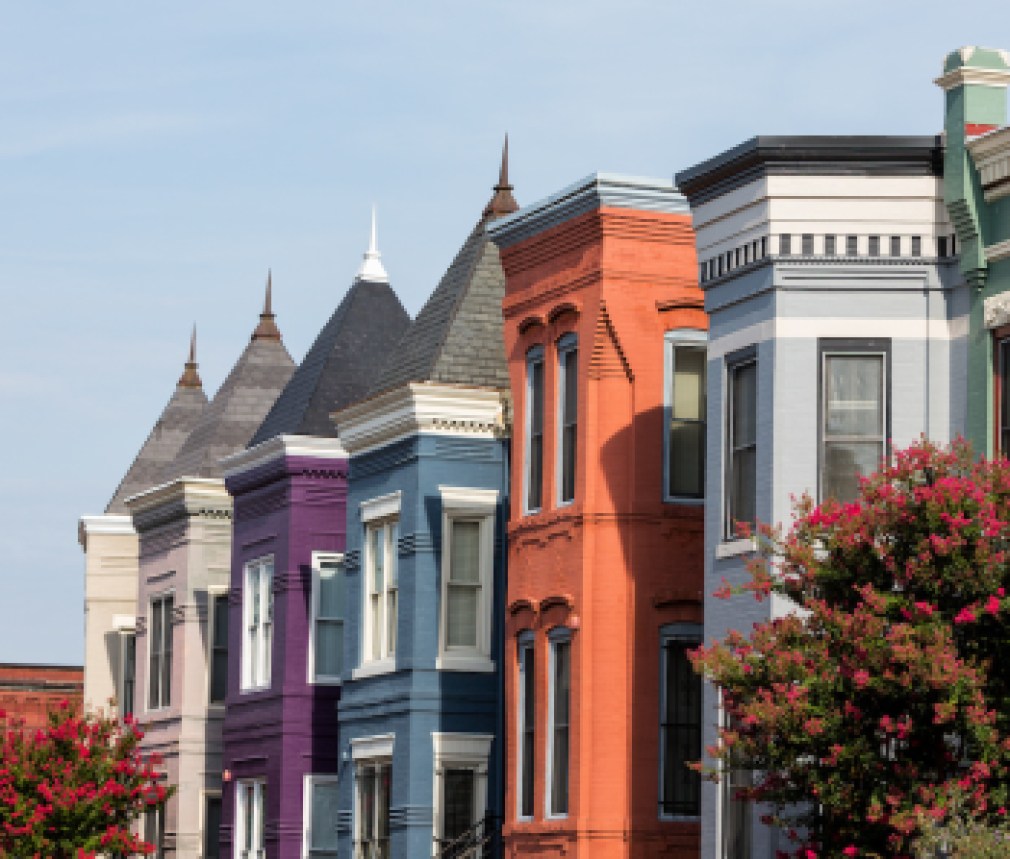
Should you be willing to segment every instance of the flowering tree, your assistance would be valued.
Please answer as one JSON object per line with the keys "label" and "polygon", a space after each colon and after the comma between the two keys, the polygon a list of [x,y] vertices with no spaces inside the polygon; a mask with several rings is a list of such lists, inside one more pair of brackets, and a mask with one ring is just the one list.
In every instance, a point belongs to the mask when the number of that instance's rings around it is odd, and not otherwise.
{"label": "flowering tree", "polygon": [[104,715],[81,717],[64,704],[50,714],[48,728],[28,732],[21,723],[0,713],[0,856],[84,857],[100,853],[117,854],[153,853],[153,847],[130,832],[130,824],[146,810],[161,805],[170,792],[158,782],[154,760],[143,760],[138,747],[142,734],[129,717],[121,723]]}
{"label": "flowering tree", "polygon": [[758,532],[762,551],[751,565],[751,580],[742,589],[725,586],[715,595],[728,599],[744,589],[760,600],[775,592],[796,602],[798,610],[696,651],[694,664],[721,688],[729,728],[721,729],[719,747],[707,751],[725,766],[754,770],[753,787],[742,792],[774,809],[767,821],[785,828],[801,857],[907,856],[926,823],[944,824],[953,813],[996,824],[1007,814],[1010,749],[1010,641],[1006,628],[1010,606],[1010,464],[975,460],[963,441],[943,450],[925,441],[895,455],[893,464],[862,483],[859,499],[851,503],[798,501],[796,521],[788,534],[762,525]]}

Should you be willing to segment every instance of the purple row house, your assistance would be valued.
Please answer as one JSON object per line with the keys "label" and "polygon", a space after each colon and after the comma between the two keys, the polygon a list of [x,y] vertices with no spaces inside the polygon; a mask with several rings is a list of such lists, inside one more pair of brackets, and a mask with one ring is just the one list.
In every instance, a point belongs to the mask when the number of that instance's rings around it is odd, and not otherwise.
{"label": "purple row house", "polygon": [[228,636],[212,641],[228,664],[223,727],[223,758],[219,769],[208,763],[208,770],[222,773],[220,856],[285,858],[336,856],[336,779],[339,767],[337,708],[344,665],[344,561],[348,462],[329,414],[364,397],[410,321],[390,285],[377,251],[373,213],[371,244],[354,282],[244,450],[224,459],[225,484],[233,505],[230,587],[227,591]]}

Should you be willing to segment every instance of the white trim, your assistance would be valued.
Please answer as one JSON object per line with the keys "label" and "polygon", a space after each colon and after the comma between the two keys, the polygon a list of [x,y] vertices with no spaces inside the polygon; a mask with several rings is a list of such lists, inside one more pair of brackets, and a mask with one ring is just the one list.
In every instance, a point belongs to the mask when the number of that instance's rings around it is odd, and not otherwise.
{"label": "white trim", "polygon": [[[240,691],[244,693],[260,691],[270,688],[272,684],[273,618],[273,589],[275,574],[275,556],[271,553],[244,562],[242,570],[242,610]],[[264,570],[267,574],[267,583],[265,588],[260,584],[257,591],[259,618],[255,627],[256,637],[256,660],[254,665],[250,634],[254,614],[250,594],[250,575],[253,567],[257,567],[257,573],[262,581]]]}
{"label": "white trim", "polygon": [[482,818],[487,805],[488,762],[494,735],[439,732],[432,732],[433,760],[433,824],[432,855],[436,857],[438,840],[442,837],[442,783],[443,771],[447,768],[472,770],[474,774],[474,789],[472,817],[474,822]]}
{"label": "white trim", "polygon": [[1004,69],[994,69],[962,66],[944,74],[934,80],[935,84],[945,91],[947,91],[966,84],[1004,89],[1010,84],[1010,70]]}
{"label": "white trim", "polygon": [[[328,784],[339,785],[339,776],[335,774],[324,774],[306,773],[303,777],[303,792],[302,796],[303,814],[302,843],[302,859],[310,859],[312,822],[312,793],[318,784]],[[338,852],[335,848],[332,853],[335,857]]]}
{"label": "white trim", "polygon": [[88,537],[96,535],[116,535],[127,536],[136,534],[132,521],[132,517],[128,515],[117,515],[108,514],[104,515],[86,515],[80,517],[79,526],[84,535]]}
{"label": "white trim", "polygon": [[[574,670],[571,632],[566,628],[557,628],[548,634],[547,684],[548,688],[546,722],[547,726],[544,795],[544,816],[546,820],[567,818],[571,812],[571,754],[573,746],[572,739],[572,681]],[[556,648],[562,644],[567,645],[568,649],[569,670],[568,735],[567,739],[568,747],[567,761],[569,770],[566,785],[565,805],[567,810],[563,813],[552,813],[553,758],[555,725],[554,721]]]}
{"label": "white trim", "polygon": [[[528,650],[532,653],[533,663],[533,672],[532,685],[534,700],[533,751],[535,772],[536,740],[536,658],[535,637],[532,631],[527,630],[519,635],[517,641],[517,679],[518,687],[516,697],[517,706],[515,747],[516,751],[516,821],[530,821],[534,819],[535,811],[528,815],[522,814],[523,794],[523,756],[525,736],[526,687],[524,681],[523,651]],[[529,805],[534,809],[533,796]],[[534,794],[535,792],[535,773],[534,775]]]}
{"label": "white trim", "polygon": [[393,754],[396,733],[383,734],[354,738],[350,739],[352,761],[381,759],[391,759]]}
{"label": "white trim", "polygon": [[[236,802],[233,833],[233,854],[236,859],[265,859],[265,806],[264,795],[267,785],[267,780],[264,776],[236,780],[235,797]],[[244,851],[242,841],[245,830],[246,813],[251,811],[252,816],[251,830],[254,842],[258,840],[258,844],[249,845],[251,849]],[[243,799],[247,795],[251,801],[249,809],[244,808]]]}
{"label": "white trim", "polygon": [[136,617],[133,615],[118,615],[113,615],[112,624],[113,629],[118,632],[131,632],[135,631],[136,625]]}
{"label": "white trim", "polygon": [[459,437],[497,439],[507,432],[508,393],[500,390],[431,383],[411,383],[334,413],[330,416],[338,425],[341,438],[350,455],[358,456],[417,434],[433,434]]}
{"label": "white trim", "polygon": [[1010,240],[1000,242],[985,247],[985,257],[988,262],[995,262],[1010,258]]}
{"label": "white trim", "polygon": [[[312,685],[341,685],[346,658],[341,658],[340,673],[336,675],[316,675],[315,664],[317,629],[320,593],[320,575],[322,564],[331,563],[338,568],[336,574],[343,579],[345,572],[343,568],[344,554],[340,552],[313,551],[311,558],[311,587],[306,668],[307,684]],[[343,607],[347,610],[346,580],[341,583],[345,590]],[[342,632],[346,623],[346,617],[340,619]],[[346,649],[342,649],[342,655],[346,657]],[[327,620],[336,620],[334,617]]]}
{"label": "white trim", "polygon": [[[351,675],[356,678],[394,670],[399,630],[398,547],[399,519],[389,517],[388,510],[393,508],[385,503],[377,508],[383,514],[367,521],[364,530],[364,543],[361,553],[361,573],[360,577],[362,614],[359,665]],[[382,575],[381,590],[373,593],[372,588],[376,570],[372,547],[373,535],[382,559]],[[377,652],[374,646],[376,633],[375,624],[379,626]],[[395,494],[396,510],[399,511],[399,492]],[[372,599],[376,597],[378,601],[373,615]],[[383,501],[393,496],[385,496],[375,501]]]}
{"label": "white trim", "polygon": [[469,672],[476,673],[493,673],[496,669],[495,661],[486,656],[476,655],[463,655],[455,653],[440,653],[436,658],[435,666],[436,670]]}
{"label": "white trim", "polygon": [[402,494],[399,489],[391,493],[360,502],[360,518],[363,523],[369,523],[375,520],[388,518],[399,515],[401,508],[401,500]]}
{"label": "white trim", "polygon": [[463,509],[476,513],[493,513],[498,502],[500,492],[496,489],[486,489],[438,485],[438,490],[440,494],[443,509],[450,509],[454,510]]}
{"label": "white trim", "polygon": [[[579,377],[578,368],[580,343],[576,332],[570,331],[560,336],[554,343],[556,375],[557,382],[555,395],[555,504],[558,508],[570,505],[575,501],[575,484],[578,468],[578,398]],[[575,377],[576,395],[576,412],[575,425],[576,431],[575,450],[572,499],[563,499],[564,461],[564,401],[567,378],[564,362],[565,357],[571,352],[575,352],[575,358],[577,371]]]}
{"label": "white trim", "polygon": [[220,461],[225,478],[229,478],[280,458],[299,456],[321,459],[346,459],[348,454],[338,438],[291,435],[279,435],[255,446],[224,457]]}
{"label": "white trim", "polygon": [[[147,604],[146,649],[145,683],[143,706],[142,710],[137,706],[138,702],[134,700],[134,711],[150,713],[163,711],[171,708],[172,692],[175,685],[173,676],[177,660],[175,647],[173,618],[175,607],[175,587],[156,593],[148,594]],[[169,692],[167,702],[162,702],[160,693],[158,707],[151,707],[151,684],[152,678],[151,661],[154,603],[162,601],[168,598],[172,598],[172,611],[162,620],[163,630],[159,663],[159,675],[162,669],[162,662],[165,656],[164,643],[166,639],[171,642],[172,665],[169,674]],[[135,684],[134,695],[138,691]],[[168,632],[166,637],[166,627]]]}
{"label": "white trim", "polygon": [[715,548],[715,557],[718,559],[726,559],[757,551],[757,544],[755,538],[741,538],[724,540],[718,543]]}
{"label": "white trim", "polygon": [[[524,357],[524,378],[523,382],[524,402],[524,416],[522,458],[523,475],[521,508],[524,515],[537,513],[543,509],[545,491],[543,486],[545,475],[543,468],[546,457],[544,432],[546,421],[546,350],[543,344],[534,344],[527,351]],[[539,505],[535,507],[528,506],[531,486],[530,471],[532,431],[532,376],[530,369],[535,362],[541,365],[541,433]]]}
{"label": "white trim", "polygon": [[232,510],[232,499],[225,486],[223,479],[213,478],[202,478],[185,476],[156,486],[126,498],[124,502],[133,516],[174,500],[182,500],[190,507],[201,507],[214,502],[223,509]]}
{"label": "white trim", "polygon": [[[702,346],[706,349],[705,372],[707,380],[708,346],[708,331],[701,329],[679,328],[669,330],[664,333],[663,396],[663,472],[661,482],[662,499],[666,503],[676,503],[686,505],[703,505],[705,501],[706,464],[702,463],[702,474],[701,495],[697,497],[675,495],[669,494],[670,454],[670,425],[672,421],[673,367],[674,351],[678,345]],[[706,456],[705,443],[707,439],[707,410],[703,410],[701,421],[705,430],[702,436],[703,452]]]}
{"label": "white trim", "polygon": [[353,680],[363,679],[379,675],[391,673],[396,670],[396,664],[395,657],[363,661],[361,665],[352,669],[351,676]]}

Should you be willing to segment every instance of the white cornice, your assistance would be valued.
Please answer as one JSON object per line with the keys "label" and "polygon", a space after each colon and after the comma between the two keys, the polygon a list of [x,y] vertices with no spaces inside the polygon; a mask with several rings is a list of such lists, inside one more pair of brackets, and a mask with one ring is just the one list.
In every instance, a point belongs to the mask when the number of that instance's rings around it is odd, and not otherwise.
{"label": "white cornice", "polygon": [[935,79],[934,83],[946,91],[965,84],[1005,88],[1010,82],[1010,70],[980,68],[964,66],[953,70]]}
{"label": "white cornice", "polygon": [[350,741],[352,757],[355,761],[382,758],[391,758],[393,753],[395,734],[389,734],[352,738]]}
{"label": "white cornice", "polygon": [[439,485],[438,489],[440,494],[443,508],[449,510],[469,509],[478,510],[488,510],[493,511],[498,501],[499,494],[497,490],[466,487],[456,487]]}
{"label": "white cornice", "polygon": [[198,506],[209,503],[230,507],[231,501],[222,479],[210,478],[184,477],[155,487],[127,498],[125,503],[132,515],[153,509],[167,503],[180,501],[190,505]]}
{"label": "white cornice", "polygon": [[994,262],[1004,260],[1010,258],[1010,240],[1006,240],[992,245],[986,246],[985,251],[985,255],[987,262]]}
{"label": "white cornice", "polygon": [[401,509],[402,492],[398,490],[391,493],[364,501],[360,503],[360,517],[363,522],[367,522],[397,516]]}
{"label": "white cornice", "polygon": [[339,427],[340,437],[350,455],[360,455],[419,433],[476,438],[497,438],[507,431],[507,394],[498,390],[429,383],[411,383],[335,413],[331,416]]}
{"label": "white cornice", "polygon": [[967,147],[978,170],[986,202],[990,202],[1010,195],[1010,127],[1003,127],[967,142]]}
{"label": "white cornice", "polygon": [[136,532],[133,526],[132,518],[128,515],[101,514],[103,515],[85,515],[80,517],[78,528],[78,542],[87,551],[87,539],[92,536],[135,536]]}
{"label": "white cornice", "polygon": [[284,457],[304,456],[319,459],[346,459],[348,454],[338,438],[291,435],[279,435],[253,447],[225,457],[220,461],[224,471],[224,476],[228,478]]}

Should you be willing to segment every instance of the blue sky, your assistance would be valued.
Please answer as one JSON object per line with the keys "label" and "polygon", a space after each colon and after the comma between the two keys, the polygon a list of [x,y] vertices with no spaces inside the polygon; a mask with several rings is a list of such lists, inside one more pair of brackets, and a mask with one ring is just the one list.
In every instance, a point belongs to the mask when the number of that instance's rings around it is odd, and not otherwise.
{"label": "blue sky", "polygon": [[79,515],[101,512],[167,399],[181,371],[192,323],[198,325],[200,372],[211,395],[242,350],[256,321],[268,266],[273,268],[275,310],[288,347],[298,361],[349,285],[367,243],[370,205],[378,205],[380,249],[391,280],[411,314],[416,313],[491,195],[504,133],[511,135],[511,175],[519,203],[534,201],[595,170],[664,177],[759,133],[932,134],[942,127],[942,94],[932,83],[946,51],[967,43],[1010,48],[1003,4],[789,0],[687,4],[670,0],[510,0],[403,2],[73,2],[7,3],[0,32],[0,291],[4,309],[0,342],[0,661],[79,663],[82,659],[83,557],[76,538]]}

